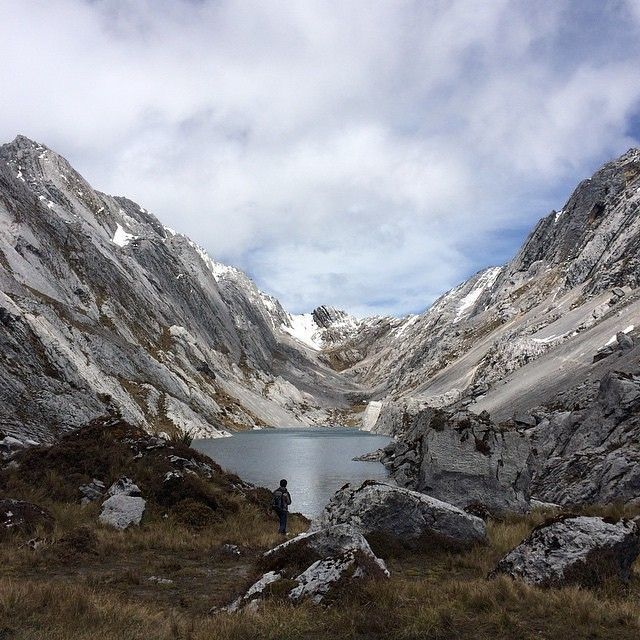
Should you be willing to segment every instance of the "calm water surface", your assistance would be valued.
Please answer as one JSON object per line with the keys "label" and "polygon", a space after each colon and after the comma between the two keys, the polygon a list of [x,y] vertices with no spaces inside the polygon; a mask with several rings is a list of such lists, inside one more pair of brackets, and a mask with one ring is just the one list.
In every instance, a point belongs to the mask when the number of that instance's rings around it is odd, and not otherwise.
{"label": "calm water surface", "polygon": [[384,446],[391,440],[387,437],[374,435],[352,429],[329,428],[319,429],[286,429],[282,428],[238,433],[229,438],[195,440],[192,446],[211,457],[224,468],[255,484],[275,489],[281,478],[287,478],[292,500],[291,510],[300,512],[309,517],[317,517],[334,492],[347,482],[360,483],[366,479],[383,479],[387,475],[384,466],[377,462],[355,462],[351,458]]}

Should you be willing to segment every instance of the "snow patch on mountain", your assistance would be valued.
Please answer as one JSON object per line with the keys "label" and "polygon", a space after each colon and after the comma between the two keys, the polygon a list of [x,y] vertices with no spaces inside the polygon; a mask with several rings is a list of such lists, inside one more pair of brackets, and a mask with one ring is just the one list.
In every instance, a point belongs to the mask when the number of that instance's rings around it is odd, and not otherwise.
{"label": "snow patch on mountain", "polygon": [[283,323],[281,327],[283,331],[307,346],[315,350],[320,350],[322,347],[322,341],[320,329],[313,318],[312,314],[309,313],[305,314],[289,315],[290,327]]}
{"label": "snow patch on mountain", "polygon": [[472,290],[461,299],[453,322],[457,323],[471,310],[485,289],[489,288],[494,284],[503,267],[495,267],[486,270],[481,276]]}
{"label": "snow patch on mountain", "polygon": [[122,226],[122,225],[118,223],[117,228],[112,239],[112,242],[120,247],[125,247],[129,244],[134,240],[138,239],[139,237],[127,232]]}

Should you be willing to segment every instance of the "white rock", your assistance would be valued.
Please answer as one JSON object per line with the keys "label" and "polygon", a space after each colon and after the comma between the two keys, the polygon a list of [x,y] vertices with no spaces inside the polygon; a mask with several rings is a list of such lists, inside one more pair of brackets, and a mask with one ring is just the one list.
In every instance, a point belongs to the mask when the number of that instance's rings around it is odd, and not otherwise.
{"label": "white rock", "polygon": [[336,492],[317,521],[313,523],[312,529],[316,530],[339,524],[350,524],[364,534],[379,533],[391,536],[402,540],[414,540],[423,536],[432,536],[465,546],[486,541],[486,529],[483,520],[467,513],[459,508],[424,494],[377,481],[366,481],[359,487],[355,488],[349,484]]}
{"label": "white rock", "polygon": [[113,495],[102,504],[102,510],[99,519],[102,523],[112,526],[118,529],[125,529],[132,525],[139,525],[145,510],[146,502],[142,497],[128,495],[120,493],[120,494]]}
{"label": "white rock", "polygon": [[558,586],[571,583],[577,583],[589,586],[599,583],[606,577],[613,575],[625,580],[629,578],[631,566],[640,552],[640,530],[636,522],[623,520],[616,523],[605,522],[604,518],[582,516],[567,518],[538,527],[519,545],[504,557],[497,565],[491,575],[506,574],[530,584],[542,586]]}

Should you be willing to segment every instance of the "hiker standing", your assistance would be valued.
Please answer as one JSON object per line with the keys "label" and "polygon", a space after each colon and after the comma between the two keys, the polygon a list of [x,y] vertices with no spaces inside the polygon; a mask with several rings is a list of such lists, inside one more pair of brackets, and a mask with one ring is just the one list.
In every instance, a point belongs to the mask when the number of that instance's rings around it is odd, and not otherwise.
{"label": "hiker standing", "polygon": [[279,528],[278,533],[286,536],[287,522],[288,508],[291,503],[291,497],[287,489],[287,480],[283,478],[280,482],[280,486],[273,493],[273,507],[279,518]]}

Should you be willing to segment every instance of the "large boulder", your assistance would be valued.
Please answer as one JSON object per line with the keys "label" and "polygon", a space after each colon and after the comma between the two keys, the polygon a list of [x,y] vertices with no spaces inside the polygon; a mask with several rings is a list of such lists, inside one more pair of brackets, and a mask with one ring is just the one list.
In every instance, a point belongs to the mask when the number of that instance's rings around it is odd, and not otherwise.
{"label": "large boulder", "polygon": [[341,554],[347,551],[360,551],[366,554],[372,554],[369,544],[361,532],[348,524],[339,524],[325,528],[309,531],[289,540],[266,552],[263,557],[263,563],[272,568],[280,569],[291,564],[293,558],[298,564],[301,559],[307,565],[318,560]]}
{"label": "large boulder", "polygon": [[139,525],[146,507],[146,502],[141,496],[140,488],[128,477],[122,477],[112,484],[107,492],[110,497],[105,500],[102,504],[102,508],[99,520],[103,523],[119,529],[125,529],[133,525]]}
{"label": "large boulder", "polygon": [[255,609],[262,600],[268,597],[279,597],[294,602],[306,599],[319,603],[342,586],[347,586],[355,580],[389,578],[389,573],[384,562],[374,554],[362,533],[348,525],[343,524],[302,534],[265,553],[261,565],[265,573],[241,596],[225,609],[232,612],[242,609]]}
{"label": "large boulder", "polygon": [[380,534],[404,541],[413,541],[420,538],[429,537],[450,544],[465,546],[486,542],[486,530],[483,520],[465,512],[459,508],[424,494],[395,486],[389,483],[369,480],[357,487],[348,484],[336,492],[317,521],[313,523],[312,529],[316,530],[339,524],[350,524],[364,534]]}
{"label": "large boulder", "polygon": [[629,578],[631,566],[640,552],[640,528],[637,521],[624,520],[614,523],[599,517],[580,516],[576,517],[564,517],[539,526],[519,545],[500,560],[491,575],[505,574],[536,586],[559,586],[567,584],[596,585],[606,578],[616,576],[625,581]]}
{"label": "large boulder", "polygon": [[502,429],[493,424],[487,412],[477,415],[465,410],[454,413],[426,407],[405,414],[405,427],[397,441],[385,448],[382,462],[399,485],[419,491],[464,509],[500,515],[512,512],[522,513],[529,509],[531,476],[529,466],[531,447],[529,439],[523,431],[515,428]]}

